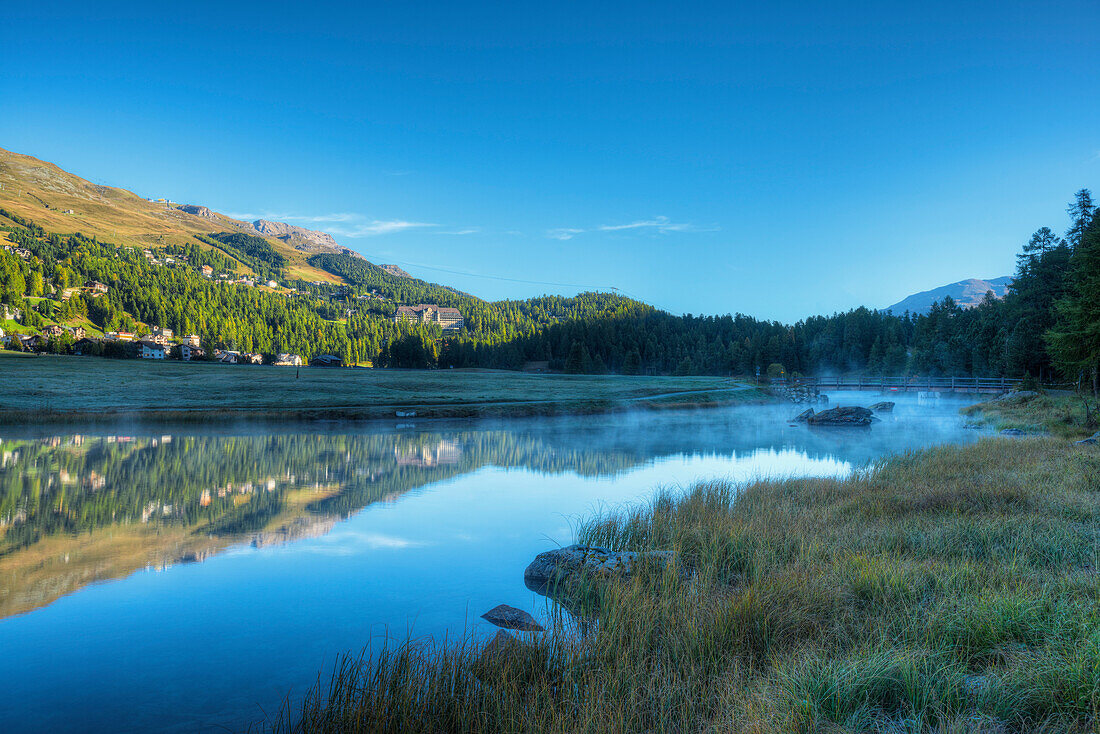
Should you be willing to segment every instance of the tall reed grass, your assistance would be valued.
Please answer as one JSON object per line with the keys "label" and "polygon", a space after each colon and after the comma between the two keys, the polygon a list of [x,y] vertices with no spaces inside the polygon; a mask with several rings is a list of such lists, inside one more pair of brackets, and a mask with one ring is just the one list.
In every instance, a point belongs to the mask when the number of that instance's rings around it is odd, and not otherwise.
{"label": "tall reed grass", "polygon": [[679,566],[571,590],[583,596],[587,623],[556,613],[553,631],[487,654],[474,639],[424,648],[409,644],[343,660],[328,679],[320,680],[301,705],[288,706],[270,726],[275,732],[749,732],[1100,732],[1100,451],[1046,439],[989,439],[968,447],[943,447],[891,458],[846,480],[812,479],[761,482],[738,488],[724,482],[701,483],[682,494],[661,491],[646,507],[592,518],[579,529],[579,541],[626,550],[673,549]]}

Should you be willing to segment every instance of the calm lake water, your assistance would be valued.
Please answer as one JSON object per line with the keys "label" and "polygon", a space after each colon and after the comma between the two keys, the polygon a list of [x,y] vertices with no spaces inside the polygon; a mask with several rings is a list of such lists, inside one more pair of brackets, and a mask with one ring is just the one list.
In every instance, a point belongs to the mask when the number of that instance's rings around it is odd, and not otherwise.
{"label": "calm lake water", "polygon": [[[970,399],[897,396],[898,408],[868,429],[814,429],[786,422],[801,409],[791,405],[495,422],[416,422],[276,428],[241,425],[211,430],[122,428],[78,434],[5,431],[0,446],[0,730],[6,732],[238,731],[274,712],[287,695],[298,696],[342,653],[393,638],[491,633],[479,615],[502,602],[545,616],[545,600],[524,587],[522,572],[536,553],[570,542],[578,517],[648,499],[657,486],[686,486],[700,478],[728,477],[738,482],[761,476],[841,476],[882,455],[933,444],[977,440],[956,411]],[[833,404],[867,405],[881,396],[841,393]]]}

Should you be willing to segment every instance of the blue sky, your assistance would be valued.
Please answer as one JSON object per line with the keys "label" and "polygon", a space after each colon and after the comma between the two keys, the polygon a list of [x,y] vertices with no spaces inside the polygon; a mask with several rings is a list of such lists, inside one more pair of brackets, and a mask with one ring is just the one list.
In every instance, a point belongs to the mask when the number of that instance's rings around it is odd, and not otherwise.
{"label": "blue sky", "polygon": [[264,216],[325,230],[376,262],[397,262],[412,273],[494,299],[610,286],[674,312],[750,314],[784,320],[861,305],[884,306],[908,294],[968,277],[1010,274],[1018,246],[1042,224],[1064,230],[1064,209],[1076,188],[1100,186],[1100,3],[1088,2],[857,3],[352,3],[23,3],[5,10],[5,45],[0,72],[0,146],[48,160],[92,180],[239,215]]}

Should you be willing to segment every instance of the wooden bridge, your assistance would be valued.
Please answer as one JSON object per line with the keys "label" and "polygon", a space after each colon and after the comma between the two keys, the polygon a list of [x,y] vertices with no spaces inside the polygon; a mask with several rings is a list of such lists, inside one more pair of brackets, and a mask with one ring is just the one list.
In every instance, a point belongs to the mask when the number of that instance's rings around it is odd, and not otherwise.
{"label": "wooden bridge", "polygon": [[983,393],[1000,394],[1020,387],[1022,380],[1009,378],[972,378],[956,377],[950,378],[857,376],[855,377],[799,378],[792,380],[780,379],[771,381],[771,386],[779,388],[815,388],[820,391],[860,390],[865,391],[896,392],[940,392]]}

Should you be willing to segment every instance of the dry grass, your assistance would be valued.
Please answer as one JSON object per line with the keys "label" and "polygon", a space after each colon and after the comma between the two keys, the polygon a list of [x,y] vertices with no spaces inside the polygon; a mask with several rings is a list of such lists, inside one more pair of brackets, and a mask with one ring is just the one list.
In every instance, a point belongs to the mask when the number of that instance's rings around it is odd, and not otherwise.
{"label": "dry grass", "polygon": [[[1053,394],[1046,393],[1033,397],[1016,398],[1011,395],[970,406],[962,411],[966,415],[974,416],[983,422],[994,426],[997,430],[1013,428],[1029,431],[1047,432],[1057,436],[1073,438],[1089,435],[1097,429],[1097,425],[1089,425],[1086,420],[1085,404],[1081,397],[1070,394]],[[1093,407],[1092,412],[1095,421],[1097,408]]]}
{"label": "dry grass", "polygon": [[[235,220],[220,214],[213,220],[191,215],[153,202],[124,189],[94,184],[67,172],[53,164],[0,148],[0,182],[5,186],[0,191],[0,207],[31,220],[48,231],[65,235],[80,232],[114,244],[144,247],[158,247],[171,244],[196,243],[193,234],[206,234],[235,229]],[[331,282],[341,282],[330,274],[308,265],[306,254],[275,238],[269,238],[269,242],[288,259],[288,277]],[[147,196],[161,197],[171,192],[146,192]],[[0,217],[0,223],[10,223]]]}
{"label": "dry grass", "polygon": [[972,446],[939,448],[891,459],[848,480],[814,479],[759,483],[739,490],[721,482],[701,484],[682,496],[662,493],[648,506],[629,514],[594,518],[579,530],[582,541],[624,549],[674,549],[690,576],[651,572],[617,584],[584,587],[568,604],[587,610],[589,622],[580,627],[559,611],[554,633],[487,661],[473,640],[426,649],[409,646],[346,660],[311,692],[302,706],[288,707],[271,726],[277,732],[406,732],[511,731],[580,732],[1097,732],[1100,726],[1100,451],[1048,439],[991,439]]}

